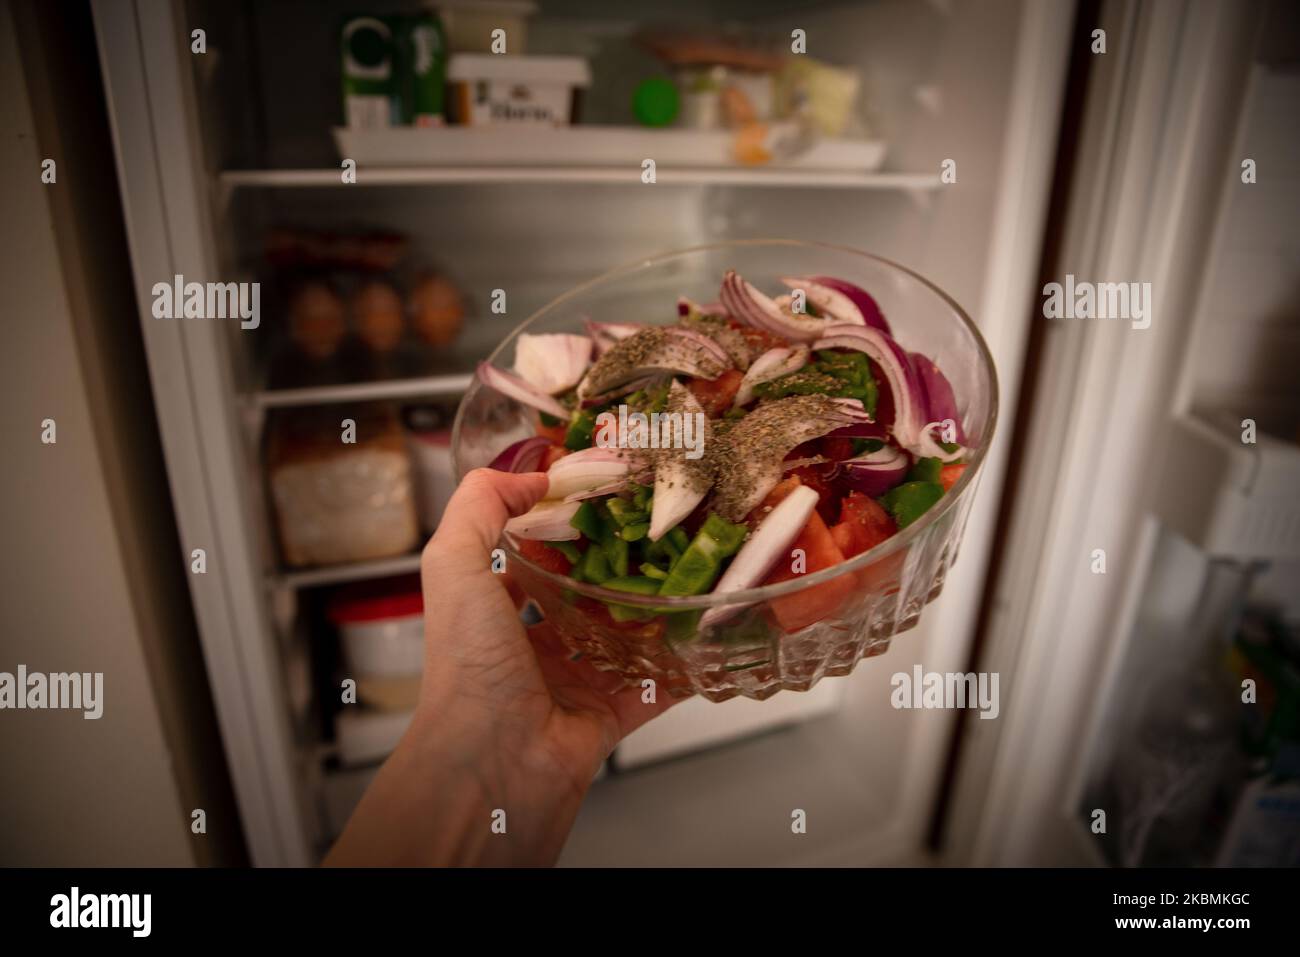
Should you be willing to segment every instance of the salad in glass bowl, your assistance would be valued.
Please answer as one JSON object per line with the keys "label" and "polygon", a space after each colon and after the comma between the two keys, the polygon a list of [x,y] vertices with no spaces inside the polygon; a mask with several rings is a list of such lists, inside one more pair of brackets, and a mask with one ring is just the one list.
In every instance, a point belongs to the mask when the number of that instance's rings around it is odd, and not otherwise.
{"label": "salad in glass bowl", "polygon": [[753,241],[700,247],[619,268],[562,296],[529,319],[483,364],[458,413],[452,444],[459,475],[482,465],[513,472],[545,471],[550,481],[545,499],[506,526],[507,570],[572,651],[634,683],[650,678],[669,694],[764,698],[782,689],[807,690],[823,676],[848,674],[860,658],[883,652],[893,636],[915,625],[925,604],[938,595],[955,554],[996,416],[996,383],[991,358],[975,326],[945,294],[902,266],[852,250],[812,243]]}

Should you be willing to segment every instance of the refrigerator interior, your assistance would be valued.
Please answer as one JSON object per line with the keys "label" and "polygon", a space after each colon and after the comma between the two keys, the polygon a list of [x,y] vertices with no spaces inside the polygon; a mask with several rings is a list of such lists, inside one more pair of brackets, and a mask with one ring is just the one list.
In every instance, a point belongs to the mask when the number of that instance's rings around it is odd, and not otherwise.
{"label": "refrigerator interior", "polygon": [[[838,182],[809,171],[774,184],[700,173],[683,182],[641,183],[638,168],[554,182],[515,169],[515,181],[487,181],[477,163],[460,172],[413,170],[343,185],[330,128],[339,123],[337,23],[355,5],[338,2],[221,3],[192,1],[172,8],[178,35],[205,28],[208,54],[181,53],[179,98],[192,138],[164,146],[196,158],[198,203],[186,212],[220,279],[266,279],[265,243],[273,229],[397,232],[408,237],[409,253],[386,280],[406,289],[425,268],[451,278],[467,303],[464,329],[453,347],[427,351],[374,377],[277,379],[286,339],[286,292],[267,282],[260,328],[220,324],[207,348],[190,353],[227,408],[238,501],[231,535],[247,546],[261,632],[241,639],[264,647],[274,708],[281,711],[293,793],[272,803],[300,809],[301,839],[271,840],[274,824],[249,828],[256,861],[306,864],[328,845],[378,763],[341,767],[335,731],[339,650],[325,607],[339,584],[418,569],[418,552],[375,562],[297,570],[282,565],[263,461],[268,424],[286,408],[324,407],[343,418],[378,400],[453,406],[473,367],[509,330],[558,293],[615,265],[653,253],[723,239],[776,236],[844,244],[904,263],[948,291],[982,326],[1005,377],[1003,401],[1011,408],[1024,330],[1015,317],[1015,291],[1032,277],[1006,264],[1011,234],[1032,237],[1048,174],[1052,134],[1027,173],[1007,177],[1012,149],[1024,149],[1028,124],[1050,120],[1070,5],[1048,13],[1014,1],[818,3],[792,16],[775,3],[705,2],[658,4],[642,19],[603,3],[547,0],[529,24],[528,53],[583,54],[595,75],[583,121],[627,124],[623,72],[654,71],[628,40],[651,17],[681,24],[734,22],[779,36],[801,27],[816,57],[861,71],[860,131],[888,145],[884,169]],[[898,711],[889,706],[889,676],[922,661],[930,669],[964,664],[982,571],[989,516],[1000,490],[999,468],[992,467],[955,582],[883,659],[864,662],[853,675],[766,703],[689,701],[635,737],[594,787],[562,860],[566,864],[887,863],[917,858],[933,801],[950,718],[942,712]],[[236,730],[213,650],[207,650],[225,733],[263,736],[263,762],[284,757],[265,722]],[[817,825],[798,837],[789,828],[791,808],[803,808]],[[265,815],[248,785],[238,789],[244,816]],[[946,159],[956,160],[957,183],[939,182]],[[249,774],[247,756],[234,753],[234,775]],[[506,312],[490,308],[497,290],[505,292]],[[148,50],[169,23],[141,41]]]}

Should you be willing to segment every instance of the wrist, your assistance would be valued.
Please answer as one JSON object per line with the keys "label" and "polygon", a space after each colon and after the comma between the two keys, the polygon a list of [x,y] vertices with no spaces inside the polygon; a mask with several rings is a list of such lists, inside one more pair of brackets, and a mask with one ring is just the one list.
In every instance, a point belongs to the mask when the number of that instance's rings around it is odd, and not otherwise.
{"label": "wrist", "polygon": [[573,824],[591,778],[570,774],[540,742],[520,738],[518,730],[499,723],[488,727],[476,722],[466,727],[452,716],[466,714],[467,703],[440,698],[425,698],[385,769],[406,793],[421,795],[413,803],[421,818],[433,823],[425,843],[430,857],[419,863],[458,866],[493,865],[553,865]]}

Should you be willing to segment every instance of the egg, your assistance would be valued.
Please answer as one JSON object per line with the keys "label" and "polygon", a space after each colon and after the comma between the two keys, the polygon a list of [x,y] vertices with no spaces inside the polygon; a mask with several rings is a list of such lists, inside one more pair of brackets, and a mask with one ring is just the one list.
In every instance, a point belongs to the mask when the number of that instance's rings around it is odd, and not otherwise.
{"label": "egg", "polygon": [[334,355],[346,333],[346,319],[344,303],[328,284],[321,282],[309,282],[300,286],[290,301],[289,310],[290,336],[297,347],[311,359],[322,361]]}
{"label": "egg", "polygon": [[404,318],[401,297],[389,284],[375,280],[367,283],[360,287],[352,297],[351,306],[352,322],[358,336],[371,350],[381,353],[392,351],[401,340],[404,330]]}
{"label": "egg", "polygon": [[441,276],[429,275],[417,282],[410,295],[410,305],[413,325],[417,333],[430,345],[441,346],[450,344],[458,335],[463,322],[464,312],[463,302],[459,291],[453,283]]}

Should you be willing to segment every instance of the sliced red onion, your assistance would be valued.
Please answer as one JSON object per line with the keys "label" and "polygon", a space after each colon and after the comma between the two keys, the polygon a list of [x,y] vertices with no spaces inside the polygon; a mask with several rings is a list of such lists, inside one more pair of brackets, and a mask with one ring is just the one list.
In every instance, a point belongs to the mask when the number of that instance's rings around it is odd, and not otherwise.
{"label": "sliced red onion", "polygon": [[507,521],[505,531],[516,538],[549,541],[575,540],[580,536],[580,532],[570,524],[581,503],[543,500],[536,505],[528,512]]}
{"label": "sliced red onion", "polygon": [[599,323],[588,319],[584,322],[594,346],[596,356],[603,355],[619,341],[643,329],[645,325],[630,323]]}
{"label": "sliced red onion", "polygon": [[684,337],[711,354],[718,362],[723,364],[724,368],[730,368],[733,364],[732,358],[723,346],[710,337],[694,329],[681,326],[665,327],[665,332],[670,334]]}
{"label": "sliced red onion", "polygon": [[925,424],[925,398],[915,371],[906,352],[887,334],[876,328],[842,323],[831,327],[824,338],[814,343],[813,349],[834,348],[847,348],[865,352],[877,365],[885,375],[895,406],[893,429],[894,438],[902,447],[917,454]]}
{"label": "sliced red onion", "polygon": [[615,467],[613,463],[605,463],[598,466],[594,465],[582,470],[562,473],[558,475],[548,475],[549,481],[547,497],[563,499],[572,501],[617,491],[626,486],[627,466]]}
{"label": "sliced red onion", "polygon": [[878,422],[866,422],[843,427],[827,434],[831,437],[842,437],[884,440],[888,438],[888,430],[886,426]]}
{"label": "sliced red onion", "polygon": [[841,462],[843,480],[851,487],[873,498],[883,494],[902,482],[911,467],[911,460],[907,454],[891,446],[885,446],[879,450]]}
{"label": "sliced red onion", "polygon": [[610,491],[615,491],[626,483],[629,469],[629,458],[623,450],[609,448],[593,447],[571,453],[555,461],[547,473],[549,482],[546,499],[576,499],[579,493],[590,492],[610,486]]}
{"label": "sliced red onion", "polygon": [[[958,461],[968,454],[968,449],[959,443],[951,450],[943,448],[939,443],[942,439],[943,431],[946,427],[946,422],[929,422],[922,428],[921,435],[916,447],[915,454],[920,457],[935,457],[946,464]],[[940,439],[934,437],[934,431],[939,431]]]}
{"label": "sliced red onion", "polygon": [[754,399],[754,387],[760,384],[799,370],[807,363],[811,351],[805,346],[799,345],[792,347],[777,347],[767,351],[754,360],[743,377],[733,403],[733,407],[742,407]]}
{"label": "sliced red onion", "polygon": [[566,334],[523,334],[516,339],[514,370],[520,377],[540,391],[552,395],[567,391],[579,382],[590,363],[593,345],[592,340],[585,336]]}
{"label": "sliced red onion", "polygon": [[558,418],[567,420],[571,413],[553,397],[540,391],[530,384],[517,376],[483,361],[478,364],[477,371],[478,378],[488,387],[519,402]]}
{"label": "sliced red onion", "polygon": [[[765,579],[773,567],[783,558],[789,558],[788,550],[804,528],[819,500],[818,493],[811,488],[801,485],[790,492],[762,521],[745,542],[713,590],[712,594],[721,594],[755,587]],[[742,604],[716,606],[706,611],[700,621],[700,627],[710,627],[726,621],[747,606]]]}
{"label": "sliced red onion", "polygon": [[920,353],[910,353],[909,357],[925,397],[925,420],[930,423],[936,422],[943,423],[950,421],[953,425],[954,442],[961,445],[967,444],[967,438],[962,427],[960,414],[953,389],[948,379],[933,361]]}
{"label": "sliced red onion", "polygon": [[489,468],[505,472],[524,473],[536,471],[543,454],[551,444],[550,440],[540,435],[518,441],[509,446],[490,463]]}
{"label": "sliced red onion", "polygon": [[580,502],[588,499],[601,497],[619,492],[627,487],[627,479],[623,479],[609,482],[603,485],[592,488],[579,490],[565,496],[564,502]]}
{"label": "sliced red onion", "polygon": [[[869,421],[858,399],[831,398],[832,408],[826,412],[822,396],[792,396],[759,404],[755,410],[736,422],[723,439],[728,445],[728,458],[747,471],[738,485],[747,490],[743,497],[724,497],[714,505],[721,515],[731,521],[739,521],[761,502],[782,477],[785,455],[800,444],[846,425]],[[726,475],[719,477],[721,481],[738,481]],[[779,435],[780,442],[773,442],[773,435]]]}
{"label": "sliced red onion", "polygon": [[815,276],[810,278],[821,285],[837,291],[845,296],[855,304],[866,325],[879,329],[887,334],[893,335],[890,327],[875,299],[859,286],[844,280],[825,276]]}
{"label": "sliced red onion", "polygon": [[643,379],[652,372],[673,372],[708,379],[715,378],[730,367],[730,359],[718,359],[718,352],[725,354],[717,344],[702,336],[696,338],[674,327],[648,327],[622,340],[597,360],[578,387],[579,400],[585,401],[596,395],[606,393],[637,379]]}
{"label": "sliced red onion", "polygon": [[747,370],[754,356],[754,349],[742,331],[731,324],[702,317],[697,314],[691,314],[681,318],[681,328],[691,329],[703,335],[718,345],[726,354],[731,364],[741,371]]}
{"label": "sliced red onion", "polygon": [[752,326],[798,342],[805,342],[823,336],[831,324],[825,320],[803,315],[794,314],[758,290],[733,271],[728,271],[724,276],[721,292],[722,303],[735,318]]}
{"label": "sliced red onion", "polygon": [[[955,429],[961,428],[950,385],[929,359],[920,365],[887,334],[877,329],[847,324],[839,324],[829,330],[825,338],[814,344],[813,349],[832,347],[850,348],[865,352],[885,375],[894,407],[893,435],[896,442],[917,457],[934,457],[946,462],[956,461],[968,453],[959,440],[954,451],[944,450],[932,434],[937,429],[944,429],[950,419]],[[932,400],[936,410],[953,413],[935,422],[931,409]],[[925,366],[931,367],[934,373],[928,380],[929,390],[922,375],[931,375]]]}
{"label": "sliced red onion", "polygon": [[783,277],[779,280],[790,289],[804,291],[807,300],[812,302],[817,308],[823,319],[838,322],[849,322],[861,325],[866,325],[865,318],[855,301],[836,288],[822,283],[818,278],[808,277]]}
{"label": "sliced red onion", "polygon": [[[678,454],[661,454],[655,472],[652,512],[648,537],[653,541],[657,541],[692,512],[709,490],[709,484],[697,480],[691,473],[692,466],[685,458],[685,449]],[[704,434],[697,437],[706,445],[710,439],[710,428],[701,406],[691,391],[676,380],[672,381],[667,407],[684,415],[699,416],[695,421],[704,422]]]}

